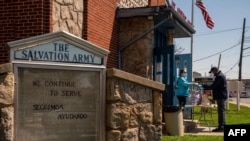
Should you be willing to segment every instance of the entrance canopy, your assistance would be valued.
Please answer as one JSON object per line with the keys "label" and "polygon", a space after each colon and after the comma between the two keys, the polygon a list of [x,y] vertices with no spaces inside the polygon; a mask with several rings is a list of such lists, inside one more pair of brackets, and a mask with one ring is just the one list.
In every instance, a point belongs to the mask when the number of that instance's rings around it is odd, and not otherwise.
{"label": "entrance canopy", "polygon": [[168,20],[159,26],[158,29],[160,29],[160,31],[165,32],[168,30],[166,29],[173,29],[175,30],[174,34],[174,38],[178,38],[191,37],[191,35],[195,33],[195,29],[194,31],[193,26],[186,22],[184,18],[179,14],[178,14],[176,10],[171,7],[161,6],[151,6],[149,7],[130,8],[122,9],[118,9],[117,14],[117,18],[129,18],[136,17],[153,16],[156,23],[159,23],[165,19],[168,18]]}

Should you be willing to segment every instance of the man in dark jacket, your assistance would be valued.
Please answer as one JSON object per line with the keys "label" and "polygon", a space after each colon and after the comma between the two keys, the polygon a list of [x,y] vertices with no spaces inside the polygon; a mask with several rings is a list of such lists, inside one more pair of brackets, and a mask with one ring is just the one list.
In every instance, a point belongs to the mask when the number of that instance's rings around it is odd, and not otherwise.
{"label": "man in dark jacket", "polygon": [[214,129],[213,132],[220,132],[224,131],[225,119],[225,100],[228,98],[227,83],[225,75],[216,67],[212,67],[209,73],[213,73],[215,77],[214,81],[213,81],[212,85],[203,85],[203,88],[206,90],[212,90],[213,98],[217,102],[218,114],[218,128]]}

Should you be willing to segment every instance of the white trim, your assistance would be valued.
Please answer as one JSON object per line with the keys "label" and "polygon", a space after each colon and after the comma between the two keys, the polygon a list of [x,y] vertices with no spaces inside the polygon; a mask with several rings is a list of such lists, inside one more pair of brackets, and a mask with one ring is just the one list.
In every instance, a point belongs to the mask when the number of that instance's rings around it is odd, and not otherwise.
{"label": "white trim", "polygon": [[[37,36],[27,38],[18,40],[16,41],[12,41],[7,43],[10,48],[11,52],[10,60],[13,61],[15,60],[14,56],[14,52],[17,50],[21,50],[27,48],[31,48],[40,45],[52,43],[56,41],[63,41],[72,45],[78,48],[94,54],[100,57],[104,58],[108,55],[110,51],[96,45],[85,40],[67,32],[63,31],[56,31],[58,32],[49,33]],[[104,61],[104,65],[106,60],[102,60]]]}
{"label": "white trim", "polygon": [[13,65],[17,65],[30,66],[30,65],[33,66],[37,67],[39,66],[41,68],[45,68],[52,67],[53,69],[54,65],[56,67],[63,67],[63,69],[67,69],[65,68],[70,67],[86,68],[99,68],[103,69],[107,67],[103,65],[96,66],[98,65],[84,64],[77,64],[71,63],[73,64],[65,63],[58,63],[54,62],[56,63],[52,62],[54,63],[42,62],[43,61],[39,62],[31,62],[27,63],[27,61],[12,61]]}

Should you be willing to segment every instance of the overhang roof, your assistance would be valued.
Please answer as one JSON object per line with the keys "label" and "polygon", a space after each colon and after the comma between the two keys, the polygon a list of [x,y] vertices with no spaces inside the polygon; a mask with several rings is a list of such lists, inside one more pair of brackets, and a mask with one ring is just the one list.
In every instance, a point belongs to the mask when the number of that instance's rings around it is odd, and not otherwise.
{"label": "overhang roof", "polygon": [[168,30],[167,29],[171,28],[175,29],[174,36],[174,38],[180,38],[187,37],[191,37],[191,35],[195,33],[193,26],[192,26],[184,20],[184,18],[180,16],[174,8],[165,6],[149,6],[149,7],[129,8],[119,9],[118,8],[116,17],[119,19],[125,18],[140,17],[149,16],[153,16],[156,23],[158,23],[164,19],[170,17],[170,20],[167,21],[159,27],[160,31],[166,32]]}

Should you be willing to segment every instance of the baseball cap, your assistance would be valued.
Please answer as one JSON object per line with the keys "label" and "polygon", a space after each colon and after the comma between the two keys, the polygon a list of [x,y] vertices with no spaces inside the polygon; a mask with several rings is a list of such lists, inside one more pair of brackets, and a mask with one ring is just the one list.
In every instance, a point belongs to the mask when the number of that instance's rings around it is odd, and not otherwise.
{"label": "baseball cap", "polygon": [[219,70],[218,69],[217,67],[212,67],[209,72],[210,73],[215,70]]}

